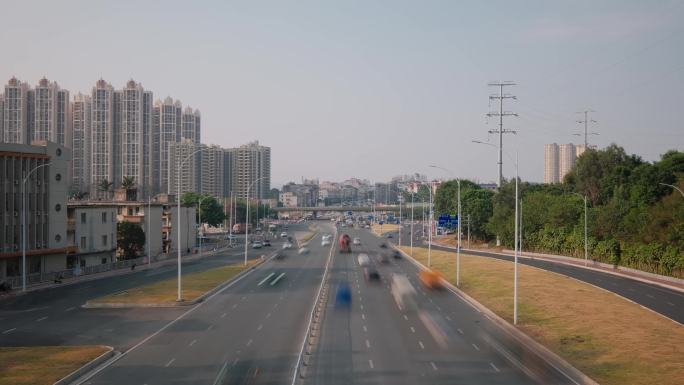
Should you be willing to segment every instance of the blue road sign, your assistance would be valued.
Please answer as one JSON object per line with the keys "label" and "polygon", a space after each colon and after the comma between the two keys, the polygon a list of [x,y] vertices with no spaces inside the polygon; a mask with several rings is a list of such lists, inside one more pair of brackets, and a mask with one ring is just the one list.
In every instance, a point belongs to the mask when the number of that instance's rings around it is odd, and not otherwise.
{"label": "blue road sign", "polygon": [[444,214],[439,216],[438,221],[438,226],[440,227],[452,229],[457,227],[458,225],[458,216],[453,216],[446,214],[447,215]]}
{"label": "blue road sign", "polygon": [[371,221],[373,220],[373,216],[372,215],[368,215],[368,220]]}
{"label": "blue road sign", "polygon": [[384,224],[384,221],[379,221],[379,224],[382,225]]}

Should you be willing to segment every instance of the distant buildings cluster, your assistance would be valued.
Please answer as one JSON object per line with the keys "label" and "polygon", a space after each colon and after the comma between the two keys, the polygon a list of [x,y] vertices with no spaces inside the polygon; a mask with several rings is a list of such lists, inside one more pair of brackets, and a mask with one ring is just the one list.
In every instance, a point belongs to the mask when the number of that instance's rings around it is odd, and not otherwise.
{"label": "distant buildings cluster", "polygon": [[[585,150],[585,145],[563,144],[551,143],[544,146],[545,159],[544,182],[545,184],[561,183],[566,175],[571,171],[575,164],[577,159]],[[589,148],[596,148],[596,146],[591,146],[590,144]]]}
{"label": "distant buildings cluster", "polygon": [[[199,110],[183,106],[181,102],[169,97],[154,101],[152,92],[133,80],[128,81],[122,89],[117,89],[102,79],[98,80],[89,94],[77,93],[71,101],[69,91],[43,77],[34,87],[13,77],[6,84],[0,98],[0,143],[30,144],[37,140],[54,142],[73,150],[69,175],[72,192],[87,192],[91,198],[104,199],[109,193],[104,186],[111,182],[110,190],[117,189],[125,178],[133,181],[139,197],[148,197],[161,193],[176,194],[176,177],[181,176],[181,190],[209,194],[219,199],[231,195],[246,198],[249,185],[255,180],[259,179],[248,195],[253,198],[265,198],[270,188],[270,148],[259,146],[257,142],[236,148],[226,149],[201,144],[201,115]],[[202,150],[179,167],[184,158],[179,155]]]}

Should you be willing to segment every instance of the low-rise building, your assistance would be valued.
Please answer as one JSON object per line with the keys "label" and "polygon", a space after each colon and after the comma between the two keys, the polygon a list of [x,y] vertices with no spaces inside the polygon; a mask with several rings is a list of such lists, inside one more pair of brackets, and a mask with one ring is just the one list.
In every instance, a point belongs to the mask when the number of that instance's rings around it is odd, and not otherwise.
{"label": "low-rise building", "polygon": [[117,246],[117,215],[117,207],[114,203],[91,201],[80,202],[76,201],[67,203],[67,241],[75,248],[74,252],[67,255],[67,268],[84,267],[115,262],[115,253]]}

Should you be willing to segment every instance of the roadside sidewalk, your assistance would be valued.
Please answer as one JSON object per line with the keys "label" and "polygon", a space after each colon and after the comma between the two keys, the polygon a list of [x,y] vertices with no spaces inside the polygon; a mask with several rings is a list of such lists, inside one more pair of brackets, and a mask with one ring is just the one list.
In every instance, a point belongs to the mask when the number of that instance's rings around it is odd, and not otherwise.
{"label": "roadside sidewalk", "polygon": [[[153,270],[167,266],[177,264],[177,258],[175,254],[164,259],[151,262],[150,264],[144,263],[137,265],[135,269],[128,267],[123,267],[118,269],[114,269],[98,273],[64,278],[61,283],[56,283],[48,281],[29,285],[26,288],[26,293],[58,287],[71,285],[79,283],[97,280],[109,277],[131,274],[137,272],[149,270]],[[222,249],[206,251],[202,253],[192,254],[182,256],[182,263],[186,263],[194,261],[230,250],[232,248],[222,248]],[[22,295],[21,287],[17,287],[12,289],[9,293],[4,293],[0,294],[0,298]]]}
{"label": "roadside sidewalk", "polygon": [[[631,279],[684,293],[684,279],[659,275],[620,266],[615,266],[591,260],[587,261],[583,259],[557,255],[528,252],[521,252],[520,258],[535,260],[542,260],[554,263],[566,265],[584,269],[596,271]],[[501,252],[491,251],[484,249],[470,249],[462,248],[462,252],[477,252],[508,256],[513,256],[515,251],[505,249]],[[432,246],[456,250],[456,247],[444,245],[434,242],[433,241]]]}

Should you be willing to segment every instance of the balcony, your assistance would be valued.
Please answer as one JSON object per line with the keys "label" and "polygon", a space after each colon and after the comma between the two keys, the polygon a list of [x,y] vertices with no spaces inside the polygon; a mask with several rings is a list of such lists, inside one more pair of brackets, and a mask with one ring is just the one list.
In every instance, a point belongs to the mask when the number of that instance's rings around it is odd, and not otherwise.
{"label": "balcony", "polygon": [[119,218],[118,218],[120,222],[123,221],[138,224],[142,224],[144,221],[144,216],[140,215],[119,215]]}

